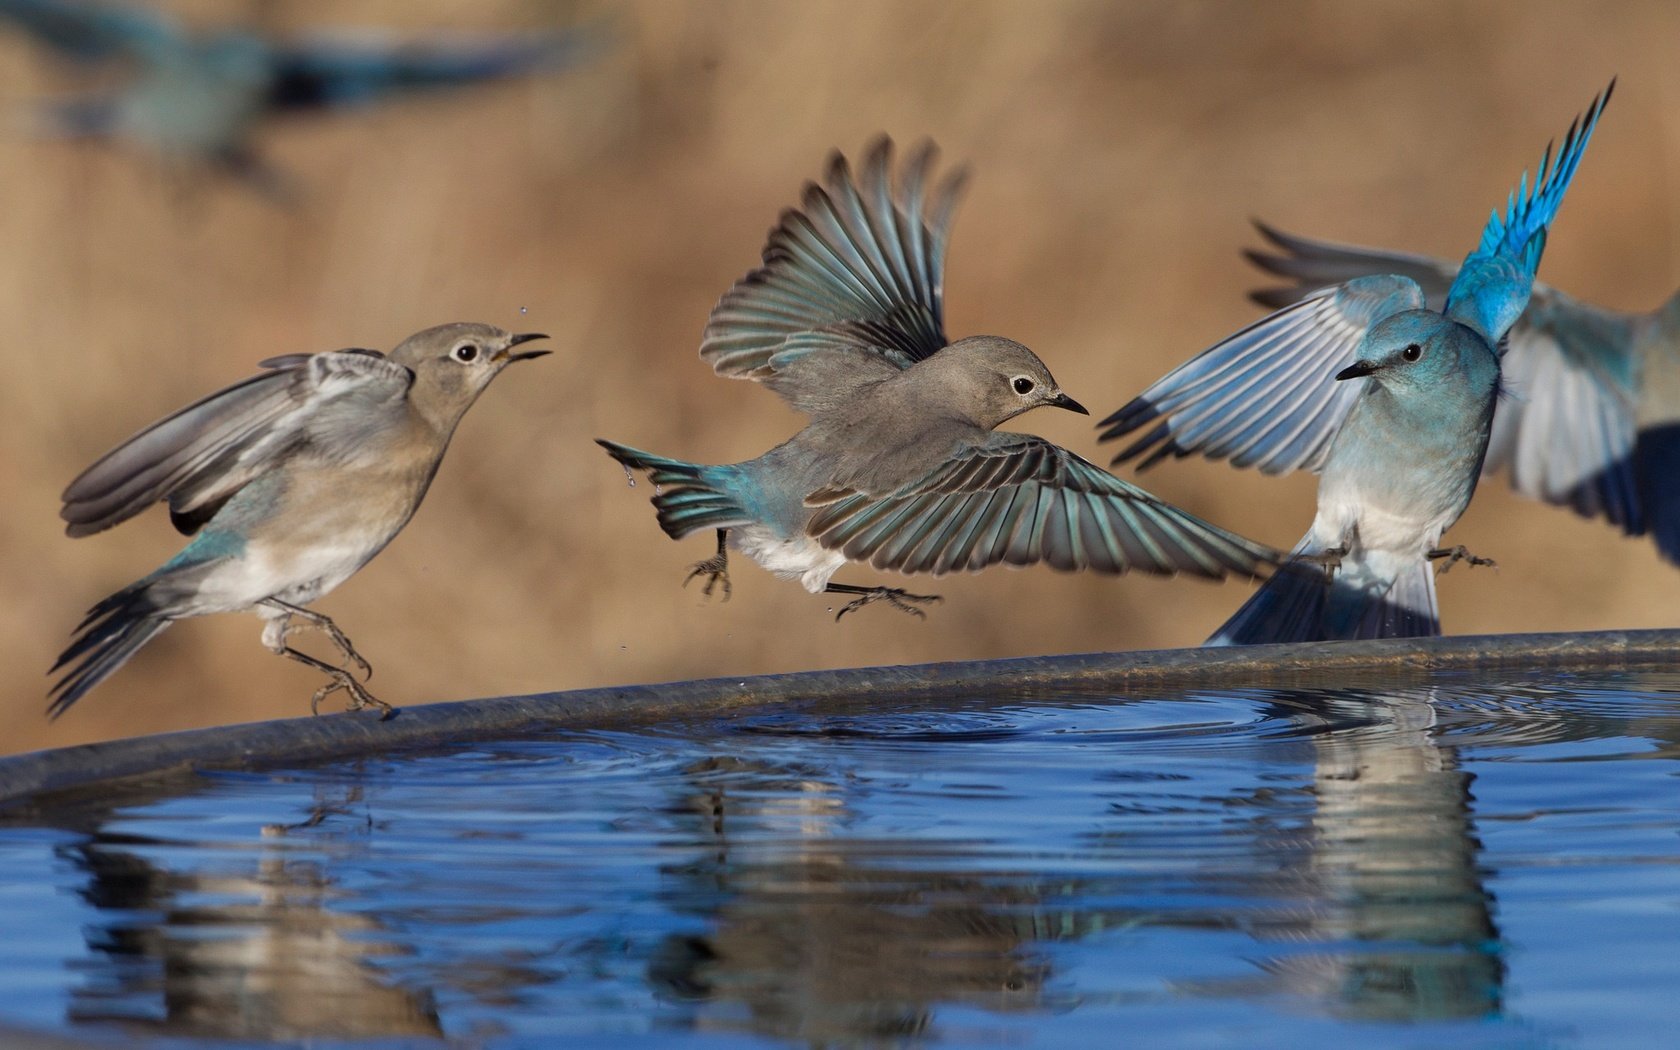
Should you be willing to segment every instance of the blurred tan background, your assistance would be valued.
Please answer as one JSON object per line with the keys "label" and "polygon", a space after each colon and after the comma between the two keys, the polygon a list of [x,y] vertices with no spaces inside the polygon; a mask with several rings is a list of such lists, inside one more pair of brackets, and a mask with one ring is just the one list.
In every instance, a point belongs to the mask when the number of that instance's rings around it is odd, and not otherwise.
{"label": "blurred tan background", "polygon": [[[694,353],[709,307],[756,260],[764,233],[834,145],[855,153],[874,132],[932,137],[976,174],[955,226],[945,292],[951,334],[1004,333],[1037,348],[1066,389],[1102,416],[1182,359],[1256,317],[1243,295],[1257,280],[1237,254],[1256,215],[1297,231],[1462,257],[1494,205],[1614,72],[1622,81],[1552,236],[1542,277],[1589,300],[1626,309],[1655,307],[1680,281],[1680,5],[1570,3],[905,3],[894,0],[593,5],[425,0],[280,1],[262,9],[280,27],[387,25],[406,31],[533,28],[596,15],[616,20],[618,45],[588,66],[533,80],[279,127],[261,145],[306,191],[290,210],[218,181],[184,191],[139,155],[7,136],[0,140],[0,291],[8,376],[0,386],[0,578],[8,598],[0,610],[0,752],[305,712],[318,677],[263,650],[255,616],[223,616],[180,623],[55,724],[44,720],[46,671],[87,605],[159,565],[181,545],[161,510],[89,540],[63,537],[56,494],[86,464],[139,427],[287,352],[392,344],[415,329],[456,318],[551,332],[556,355],[508,374],[467,418],[418,517],[378,560],[321,603],[376,664],[375,691],[398,704],[699,676],[1197,643],[1249,594],[1249,585],[996,570],[912,585],[946,595],[925,623],[876,607],[835,625],[831,602],[736,559],[733,601],[708,603],[680,583],[711,537],[673,544],[657,529],[644,482],[633,488],[590,440],[598,435],[705,462],[750,458],[792,433],[799,420],[764,389],[714,378]],[[1440,588],[1450,633],[1672,626],[1680,619],[1679,577],[1649,545],[1487,485],[1451,538],[1501,562],[1498,572],[1454,570]],[[1145,485],[1216,522],[1287,547],[1312,519],[1314,484],[1186,461],[1148,472]],[[16,33],[0,33],[0,97],[11,110],[75,82]],[[1106,463],[1088,419],[1042,411],[1014,422]],[[167,4],[199,25],[251,18],[244,4]]]}

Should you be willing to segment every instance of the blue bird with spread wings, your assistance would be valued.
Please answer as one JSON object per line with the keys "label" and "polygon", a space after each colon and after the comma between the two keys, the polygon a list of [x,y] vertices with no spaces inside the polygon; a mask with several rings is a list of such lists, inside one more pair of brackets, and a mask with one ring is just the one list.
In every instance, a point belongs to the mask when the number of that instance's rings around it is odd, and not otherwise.
{"label": "blue bird with spread wings", "polygon": [[1287,564],[1209,640],[1229,644],[1429,635],[1441,633],[1431,559],[1466,554],[1439,548],[1440,535],[1459,518],[1472,496],[1495,430],[1506,335],[1527,307],[1547,232],[1613,89],[1614,80],[1569,130],[1555,156],[1548,146],[1531,188],[1526,175],[1458,269],[1439,308],[1432,308],[1423,286],[1407,271],[1361,275],[1313,292],[1189,360],[1102,422],[1102,441],[1144,430],[1114,461],[1139,458],[1142,469],[1170,456],[1199,455],[1278,475],[1302,468],[1321,473],[1317,516]]}
{"label": "blue bird with spread wings", "polygon": [[60,0],[0,0],[0,17],[72,63],[85,66],[125,66],[128,75],[113,89],[49,103],[44,113],[44,131],[62,136],[124,142],[170,162],[206,167],[238,177],[267,192],[283,192],[284,182],[263,163],[253,144],[263,122],[282,115],[338,109],[397,95],[462,86],[559,68],[577,61],[594,47],[594,35],[583,31],[499,36],[472,40],[397,43],[367,34],[316,34],[283,41],[238,27],[192,32],[168,17],[122,5]]}
{"label": "blue bird with spread wings", "polygon": [[[1506,470],[1511,486],[1525,496],[1569,508],[1586,518],[1602,518],[1630,536],[1650,535],[1664,559],[1680,565],[1680,409],[1680,293],[1649,313],[1622,313],[1584,302],[1537,281],[1528,308],[1510,330],[1502,359],[1503,387],[1509,392],[1496,413],[1483,474]],[[1459,269],[1449,262],[1420,255],[1334,243],[1292,235],[1256,223],[1278,252],[1246,252],[1260,268],[1296,283],[1254,291],[1252,299],[1276,309],[1306,298],[1327,285],[1374,273],[1399,273],[1418,281],[1432,305],[1442,304]]]}

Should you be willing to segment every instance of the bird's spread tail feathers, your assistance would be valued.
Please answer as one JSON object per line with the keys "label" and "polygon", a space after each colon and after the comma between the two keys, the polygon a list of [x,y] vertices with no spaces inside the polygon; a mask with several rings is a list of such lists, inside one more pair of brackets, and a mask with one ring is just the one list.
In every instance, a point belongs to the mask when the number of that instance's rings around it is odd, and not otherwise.
{"label": "bird's spread tail feathers", "polygon": [[1531,186],[1526,172],[1508,200],[1504,213],[1493,211],[1476,248],[1466,257],[1448,293],[1445,308],[1447,315],[1479,331],[1491,344],[1498,343],[1526,308],[1549,229],[1615,85],[1614,80],[1570,126],[1556,154],[1548,144]]}
{"label": "bird's spread tail feathers", "polygon": [[92,608],[77,629],[77,635],[48,672],[53,673],[74,664],[50,690],[49,716],[56,719],[85,694],[118,669],[152,638],[172,622],[172,618],[162,613],[153,597],[150,580],[144,580],[107,597]]}
{"label": "bird's spread tail feathers", "polygon": [[1531,278],[1537,268],[1547,228],[1555,216],[1604,109],[1614,91],[1615,83],[1613,78],[1608,86],[1569,127],[1562,144],[1554,153],[1550,143],[1544,152],[1531,186],[1526,172],[1509,196],[1503,216],[1495,209],[1477,248],[1470,257],[1502,255],[1520,260]]}
{"label": "bird's spread tail feathers", "polygon": [[643,470],[654,488],[653,501],[661,528],[675,540],[702,529],[721,529],[747,524],[752,520],[734,497],[716,485],[720,472],[729,468],[704,466],[666,458],[598,438],[597,443],[629,471]]}
{"label": "bird's spread tail feathers", "polygon": [[1373,574],[1369,566],[1347,559],[1333,572],[1327,572],[1321,559],[1324,552],[1314,547],[1309,536],[1296,547],[1291,557],[1205,644],[1232,645],[1429,636],[1440,635],[1434,572],[1427,559],[1421,558],[1387,578]]}

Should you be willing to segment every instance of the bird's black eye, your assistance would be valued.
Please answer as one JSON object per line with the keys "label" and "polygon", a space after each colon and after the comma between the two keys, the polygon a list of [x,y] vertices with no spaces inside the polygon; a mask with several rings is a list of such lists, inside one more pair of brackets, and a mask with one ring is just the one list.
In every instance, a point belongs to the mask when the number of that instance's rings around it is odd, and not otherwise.
{"label": "bird's black eye", "polygon": [[1416,362],[1422,357],[1422,346],[1416,343],[1412,343],[1404,348],[1401,355],[1404,360],[1408,362]]}
{"label": "bird's black eye", "polygon": [[480,350],[476,344],[467,343],[456,347],[453,352],[454,358],[463,363],[470,363],[479,357]]}
{"label": "bird's black eye", "polygon": [[1017,394],[1024,395],[1028,394],[1034,389],[1035,385],[1032,379],[1024,376],[1014,377],[1012,383],[1012,387]]}

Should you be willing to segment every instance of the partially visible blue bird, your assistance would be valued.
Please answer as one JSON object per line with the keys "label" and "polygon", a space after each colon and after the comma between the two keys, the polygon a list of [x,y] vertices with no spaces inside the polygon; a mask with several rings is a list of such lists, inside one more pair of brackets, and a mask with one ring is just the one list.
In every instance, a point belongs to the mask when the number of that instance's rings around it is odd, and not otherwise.
{"label": "partially visible blue bird", "polygon": [[201,165],[241,178],[265,190],[279,193],[284,185],[255,152],[254,137],[263,122],[275,116],[356,106],[392,95],[472,84],[558,68],[577,60],[593,46],[592,34],[582,32],[506,35],[476,42],[383,43],[365,34],[322,34],[283,41],[234,27],[193,34],[168,17],[125,6],[66,0],[0,0],[0,17],[65,57],[81,64],[126,63],[130,76],[113,90],[52,103],[46,111],[46,130],[61,135],[128,142],[168,161]]}
{"label": "partially visible blue bird", "polygon": [[1406,273],[1363,276],[1317,291],[1225,340],[1177,368],[1100,424],[1102,441],[1150,428],[1115,458],[1116,463],[1142,455],[1141,468],[1167,457],[1197,454],[1279,474],[1301,467],[1321,473],[1317,516],[1288,563],[1209,640],[1229,644],[1429,635],[1441,633],[1431,558],[1468,556],[1461,548],[1439,549],[1440,536],[1460,517],[1474,491],[1489,445],[1501,381],[1500,347],[1527,304],[1550,225],[1614,87],[1614,81],[1571,126],[1555,156],[1548,145],[1530,191],[1526,173],[1502,215],[1496,210],[1452,282],[1440,312],[1430,308],[1423,287]]}
{"label": "partially visible blue bird", "polygon": [[999,336],[975,336],[951,342],[942,324],[944,250],[963,173],[952,174],[928,192],[934,150],[928,142],[911,151],[896,193],[891,175],[891,141],[882,137],[869,148],[857,180],[841,154],[831,155],[823,185],[807,184],[801,208],[784,211],[763,252],[763,266],[744,277],[718,302],[699,351],[719,375],[763,382],[811,420],[787,442],[752,460],[728,465],[697,465],[604,441],[598,442],[627,469],[649,473],[660,525],[674,540],[707,528],[717,532],[717,553],[690,573],[728,590],[728,551],[733,546],[783,578],[798,578],[808,590],[857,596],[837,616],[876,600],[921,616],[915,605],[938,597],[830,582],[848,561],[908,573],[975,571],[998,562],[1090,571],[1257,575],[1282,555],[1209,524],[1041,438],[993,429],[1023,412],[1046,405],[1083,413],[1031,349]]}
{"label": "partially visible blue bird", "polygon": [[[1503,386],[1509,393],[1496,411],[1484,474],[1506,469],[1513,489],[1528,497],[1571,508],[1583,517],[1602,518],[1631,536],[1649,534],[1664,558],[1680,565],[1680,293],[1649,313],[1622,313],[1583,302],[1537,281],[1528,307],[1510,331],[1501,361]],[[1261,233],[1284,254],[1247,251],[1255,265],[1297,283],[1253,292],[1255,301],[1275,309],[1296,302],[1325,286],[1367,274],[1399,272],[1419,282],[1432,306],[1443,304],[1458,267],[1424,256],[1307,239],[1257,223]]]}

